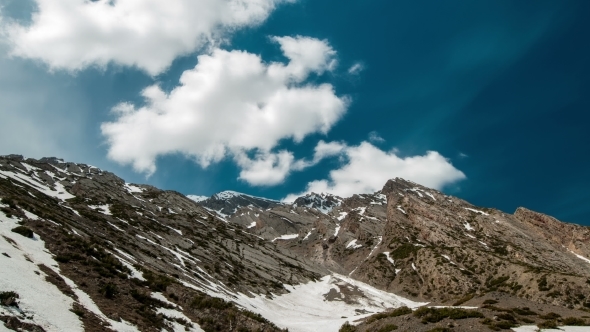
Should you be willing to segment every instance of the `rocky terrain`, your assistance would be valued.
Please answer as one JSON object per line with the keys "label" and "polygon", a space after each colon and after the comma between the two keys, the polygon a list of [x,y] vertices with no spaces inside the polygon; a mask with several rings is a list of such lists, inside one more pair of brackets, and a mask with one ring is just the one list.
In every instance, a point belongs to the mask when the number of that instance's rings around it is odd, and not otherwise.
{"label": "rocky terrain", "polygon": [[278,331],[287,327],[290,331],[391,331],[393,326],[406,331],[460,331],[508,329],[531,324],[583,325],[590,322],[590,229],[521,208],[512,215],[495,209],[474,206],[462,200],[399,178],[389,180],[379,192],[344,198],[322,193],[306,195],[288,203],[227,191],[209,197],[189,196],[144,185],[130,184],[110,173],[88,165],[65,162],[56,158],[26,159],[20,156],[0,156],[0,319],[7,329],[37,331],[164,331]]}

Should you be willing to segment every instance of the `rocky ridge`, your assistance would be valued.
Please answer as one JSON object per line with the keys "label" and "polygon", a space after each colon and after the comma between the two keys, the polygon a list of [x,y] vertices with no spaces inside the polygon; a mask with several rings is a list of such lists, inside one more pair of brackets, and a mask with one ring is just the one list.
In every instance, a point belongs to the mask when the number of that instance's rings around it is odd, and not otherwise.
{"label": "rocky ridge", "polygon": [[[405,305],[413,308],[428,303],[448,306],[465,305],[479,308],[483,317],[470,317],[465,327],[447,319],[445,327],[460,331],[476,324],[493,328],[495,323],[487,322],[509,306],[533,308],[538,315],[514,315],[513,326],[542,321],[542,310],[560,312],[562,316],[583,317],[590,306],[590,228],[569,224],[520,207],[513,215],[498,210],[474,206],[462,200],[402,179],[389,180],[379,192],[343,198],[324,194],[309,194],[289,204],[233,192],[224,192],[205,199],[192,200],[179,193],[142,185],[129,184],[113,174],[85,164],[67,163],[53,157],[36,160],[10,156],[0,158],[0,226],[4,229],[0,243],[0,264],[22,264],[67,295],[85,330],[162,330],[250,330],[273,331],[286,326],[292,331],[335,331],[347,320],[357,324],[373,313]],[[51,326],[40,319],[30,319],[6,305],[0,307],[0,319],[14,325]],[[358,331],[369,331],[391,321],[400,325],[398,316],[385,319],[367,318]],[[417,331],[430,329],[411,314],[404,328]],[[16,286],[0,271],[0,293]],[[32,238],[52,255],[26,250]],[[293,310],[301,310],[301,322],[290,316]],[[28,297],[21,296],[18,300],[24,308]]]}

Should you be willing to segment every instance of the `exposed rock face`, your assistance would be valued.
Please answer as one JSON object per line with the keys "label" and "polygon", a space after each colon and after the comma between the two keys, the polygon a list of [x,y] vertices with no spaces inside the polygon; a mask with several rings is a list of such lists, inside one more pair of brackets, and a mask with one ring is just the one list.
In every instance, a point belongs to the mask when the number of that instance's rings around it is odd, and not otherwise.
{"label": "exposed rock face", "polygon": [[[31,270],[18,272],[25,276],[35,272],[67,296],[86,330],[104,330],[105,324],[117,329],[155,331],[202,327],[206,331],[240,329],[275,331],[280,329],[261,316],[237,308],[253,310],[293,331],[312,331],[304,323],[289,326],[293,320],[277,314],[277,301],[284,296],[295,296],[285,303],[300,303],[296,295],[308,286],[321,299],[314,315],[332,302],[345,302],[359,318],[403,303],[416,306],[422,301],[446,305],[461,304],[481,306],[488,297],[510,305],[581,310],[590,307],[590,228],[561,222],[551,217],[521,208],[511,215],[498,210],[473,206],[465,201],[402,179],[389,180],[379,192],[342,198],[326,194],[309,194],[289,204],[234,192],[223,192],[206,199],[192,200],[177,192],[160,190],[151,186],[130,184],[113,174],[88,165],[71,163],[55,158],[35,160],[12,155],[0,158],[0,266],[31,266]],[[48,329],[44,321],[25,321],[12,314],[6,303],[0,306],[0,319],[16,326]],[[322,331],[336,331],[346,319],[336,310],[321,320]],[[9,296],[11,303],[27,307],[27,296]],[[382,328],[376,322],[360,326],[362,332]],[[10,285],[9,276],[0,274],[0,285]],[[26,251],[32,243],[43,249],[37,252]],[[96,308],[84,301],[85,297],[96,303]],[[494,316],[494,307],[483,313]],[[361,303],[374,303],[369,308]]]}
{"label": "exposed rock face", "polygon": [[[251,318],[228,303],[212,301],[211,295],[230,301],[238,294],[279,294],[287,292],[282,284],[295,284],[314,280],[326,274],[325,270],[295,257],[219,218],[180,193],[160,190],[150,186],[128,184],[113,174],[88,165],[61,162],[54,158],[46,158],[43,162],[31,159],[11,158],[0,158],[0,188],[2,224],[16,223],[17,218],[45,242],[45,246],[54,256],[60,268],[52,271],[73,281],[90,296],[100,309],[99,313],[93,312],[81,301],[80,315],[88,320],[102,320],[113,316],[115,321],[122,320],[144,331],[157,331],[175,326],[174,314],[165,318],[157,314],[158,307],[173,310],[166,302],[150,300],[150,292],[163,292],[167,301],[172,301],[186,309],[182,312],[196,324],[218,330],[228,330],[242,326],[254,330],[274,331],[279,329],[261,318]],[[8,232],[0,240],[0,245],[19,247],[20,235]],[[6,254],[0,265],[10,264],[16,257]],[[191,326],[187,317],[183,324]],[[84,324],[91,326],[91,321]]]}
{"label": "exposed rock face", "polygon": [[302,207],[313,208],[322,212],[322,213],[326,213],[330,212],[334,208],[341,205],[343,199],[337,196],[325,193],[315,194],[317,193],[312,193],[301,197],[297,198],[294,202],[293,206]]}
{"label": "exposed rock face", "polygon": [[344,199],[325,214],[312,207],[278,206],[266,211],[251,208],[230,217],[230,221],[246,226],[252,232],[332,271],[348,275],[377,287],[412,298],[446,304],[453,303],[469,294],[479,295],[499,290],[536,302],[575,307],[590,305],[587,280],[590,276],[590,228],[561,222],[551,217],[520,208],[512,215],[497,210],[473,206],[465,201],[402,179],[395,179],[387,182],[381,191],[367,195],[357,195]]}
{"label": "exposed rock face", "polygon": [[199,196],[193,196],[197,197],[196,201],[208,209],[216,212],[222,216],[227,216],[235,214],[241,207],[253,207],[261,209],[267,209],[273,207],[283,205],[279,202],[274,200],[252,196],[232,191],[222,191],[224,192],[217,193],[206,199],[198,198]]}

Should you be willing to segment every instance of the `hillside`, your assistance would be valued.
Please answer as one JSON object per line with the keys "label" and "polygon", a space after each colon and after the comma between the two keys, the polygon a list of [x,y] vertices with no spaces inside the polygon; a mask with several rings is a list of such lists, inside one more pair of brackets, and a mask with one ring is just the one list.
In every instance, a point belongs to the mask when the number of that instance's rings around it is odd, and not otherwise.
{"label": "hillside", "polygon": [[[234,192],[223,192],[209,197],[187,197],[179,193],[126,182],[115,175],[92,166],[65,162],[56,158],[28,159],[18,156],[0,157],[0,302],[0,319],[11,329],[58,331],[139,331],[278,331],[287,327],[290,331],[337,331],[347,320],[358,325],[359,331],[370,331],[389,321],[407,321],[406,330],[428,330],[419,317],[407,314],[376,319],[371,315],[403,306],[414,308],[429,305],[477,307],[482,316],[467,318],[468,326],[498,327],[484,320],[500,315],[507,308],[530,308],[536,315],[513,314],[513,326],[542,322],[544,313],[553,312],[585,322],[590,300],[590,228],[563,222],[521,207],[513,214],[472,205],[462,200],[399,178],[388,181],[379,192],[342,198],[326,194],[309,194],[290,204]],[[462,331],[461,325],[442,320],[447,328]]]}

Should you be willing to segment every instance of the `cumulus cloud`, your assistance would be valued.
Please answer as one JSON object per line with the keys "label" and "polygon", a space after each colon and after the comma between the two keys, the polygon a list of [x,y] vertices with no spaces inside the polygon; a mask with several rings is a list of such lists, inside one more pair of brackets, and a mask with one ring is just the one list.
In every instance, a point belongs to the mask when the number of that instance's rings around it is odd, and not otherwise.
{"label": "cumulus cloud", "polygon": [[381,189],[388,179],[399,177],[416,182],[428,187],[440,189],[445,185],[465,178],[464,173],[457,169],[445,158],[437,152],[429,151],[424,155],[401,158],[393,151],[389,152],[381,150],[368,142],[363,142],[358,146],[345,147],[342,151],[347,161],[343,166],[330,172],[328,179],[311,181],[304,192],[296,194],[289,194],[283,201],[292,202],[298,197],[311,192],[327,192],[343,197],[349,197],[354,194],[367,193],[372,193]]}
{"label": "cumulus cloud", "polygon": [[223,37],[225,31],[258,24],[264,21],[277,5],[291,0],[126,0],[97,0],[93,1],[73,0],[35,0],[38,9],[33,15],[31,24],[23,25],[16,22],[5,24],[2,29],[13,47],[12,54],[17,56],[40,60],[55,69],[77,70],[93,65],[103,66],[112,63],[128,66],[136,66],[153,75],[163,72],[178,55],[188,54],[205,45],[210,41]]}
{"label": "cumulus cloud", "polygon": [[[332,85],[328,84],[315,85],[305,81],[311,73],[319,74],[333,69],[336,53],[326,41],[305,37],[272,37],[289,61],[285,63],[266,63],[257,55],[241,51],[214,50],[209,54],[199,56],[196,67],[184,72],[180,79],[180,85],[167,94],[157,84],[146,88],[142,93],[146,101],[144,106],[138,107],[129,103],[121,103],[112,109],[116,118],[113,122],[103,123],[101,129],[109,144],[108,157],[122,164],[131,164],[135,170],[149,174],[156,170],[156,157],[166,154],[181,153],[195,160],[204,167],[231,155],[243,169],[240,178],[252,184],[267,185],[279,183],[293,169],[307,168],[306,162],[295,162],[291,152],[272,153],[281,139],[291,139],[298,142],[311,133],[327,133],[346,111],[348,103],[347,97],[337,96]],[[254,154],[253,160],[246,155]]]}
{"label": "cumulus cloud", "polygon": [[266,186],[282,183],[289,174],[294,171],[301,171],[305,169],[316,165],[323,159],[341,154],[346,145],[338,142],[333,142],[327,143],[323,141],[319,141],[314,150],[314,154],[313,159],[309,160],[303,159],[295,160],[293,153],[285,150],[274,153],[260,153],[253,159],[249,158],[245,153],[239,152],[234,154],[234,158],[238,164],[242,169],[239,178],[253,185]]}
{"label": "cumulus cloud", "polygon": [[276,153],[264,153],[257,155],[255,159],[250,159],[243,153],[237,152],[235,158],[236,162],[242,169],[238,178],[252,185],[263,186],[275,185],[281,183],[295,167],[294,166],[294,157],[291,152],[283,150]]}

